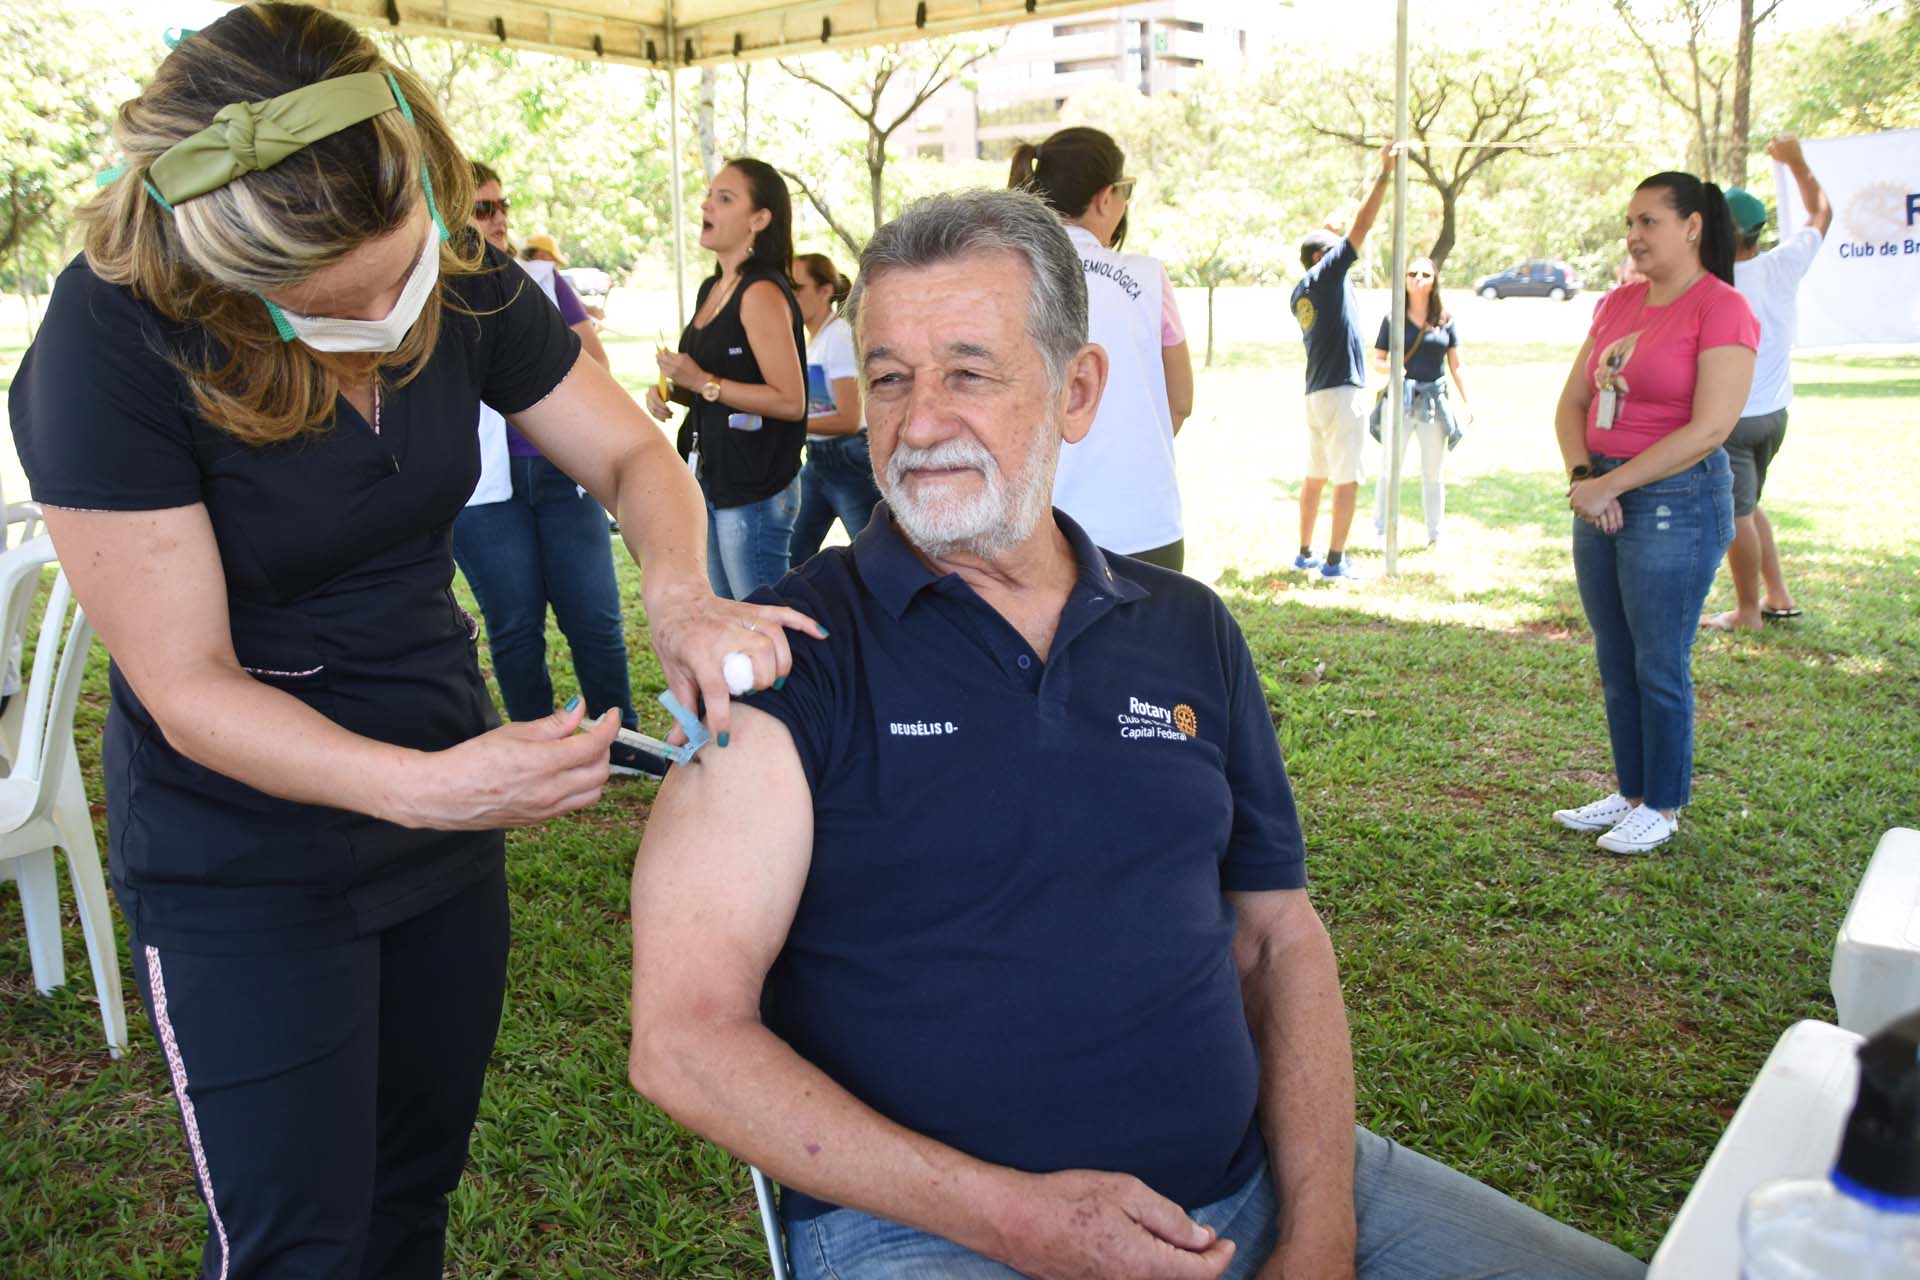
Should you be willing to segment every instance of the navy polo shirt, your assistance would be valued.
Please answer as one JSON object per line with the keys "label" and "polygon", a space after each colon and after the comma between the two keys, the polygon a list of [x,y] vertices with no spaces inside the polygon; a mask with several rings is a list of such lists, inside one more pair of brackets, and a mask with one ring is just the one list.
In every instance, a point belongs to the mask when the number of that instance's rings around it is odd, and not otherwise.
{"label": "navy polo shirt", "polygon": [[[1439,382],[1445,375],[1445,366],[1449,350],[1460,346],[1456,330],[1451,320],[1441,325],[1424,328],[1410,318],[1405,325],[1405,376],[1407,380],[1417,382]],[[1374,349],[1384,352],[1390,352],[1391,317],[1382,317]]]}
{"label": "navy polo shirt", "polygon": [[[1259,1065],[1230,949],[1236,917],[1223,891],[1299,889],[1305,882],[1303,840],[1269,711],[1244,638],[1221,601],[1198,582],[1130,558],[1104,555],[1067,516],[1054,512],[1080,567],[1046,661],[958,575],[936,576],[908,547],[883,503],[852,547],[825,551],[752,600],[794,605],[830,629],[825,642],[794,635],[794,667],[785,686],[747,699],[789,728],[814,796],[812,866],[787,939],[767,978],[762,1009],[767,1026],[862,1101],[902,1125],[993,1163],[1034,1172],[1081,1168],[1127,1172],[1189,1209],[1216,1201],[1242,1186],[1267,1156],[1255,1119]],[[833,1207],[791,1191],[784,1212],[803,1219]]]}
{"label": "navy polo shirt", "polygon": [[[447,278],[437,347],[412,378],[386,382],[378,434],[343,398],[327,427],[274,445],[246,445],[201,415],[179,366],[207,363],[209,340],[199,330],[170,321],[124,286],[101,280],[77,257],[59,277],[38,336],[13,380],[9,402],[12,433],[35,500],[54,506],[123,512],[203,505],[217,546],[235,657],[248,672],[357,735],[428,752],[453,747],[499,722],[478,666],[476,627],[452,594],[451,526],[480,475],[476,422],[482,400],[509,414],[539,402],[568,375],[581,348],[555,308],[498,249],[486,249],[484,270]],[[505,856],[501,833],[408,829],[361,813],[273,797],[200,765],[174,748],[115,663],[103,749],[111,877],[135,938],[142,943],[209,953],[247,953],[328,944],[379,931],[435,907],[498,870]]]}
{"label": "navy polo shirt", "polygon": [[1302,333],[1306,351],[1306,389],[1308,393],[1343,386],[1365,386],[1364,352],[1355,317],[1358,311],[1357,297],[1348,275],[1358,256],[1351,242],[1343,237],[1335,247],[1325,252],[1292,291],[1291,304]]}

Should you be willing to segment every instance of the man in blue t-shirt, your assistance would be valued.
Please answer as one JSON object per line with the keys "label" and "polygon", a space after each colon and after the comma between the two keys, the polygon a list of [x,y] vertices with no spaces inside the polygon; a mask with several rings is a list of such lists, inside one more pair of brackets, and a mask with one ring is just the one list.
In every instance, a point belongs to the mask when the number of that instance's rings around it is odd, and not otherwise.
{"label": "man in blue t-shirt", "polygon": [[778,1178],[794,1277],[1247,1277],[1383,1277],[1437,1258],[1467,1274],[1638,1277],[1640,1263],[1355,1125],[1351,1053],[1332,949],[1305,889],[1303,840],[1269,710],[1245,640],[1217,596],[1185,576],[1104,552],[1048,502],[1060,449],[1091,428],[1107,377],[1107,353],[1087,341],[1086,291],[1078,254],[1048,207],[1025,192],[976,190],[917,202],[868,244],[851,303],[876,477],[886,500],[851,547],[826,550],[759,597],[807,603],[829,638],[793,641],[789,677],[735,707],[731,731],[661,788],[633,874],[633,1084],[677,1119]]}
{"label": "man in blue t-shirt", "polygon": [[[1301,329],[1306,350],[1306,412],[1309,458],[1300,498],[1300,547],[1294,565],[1305,572],[1318,568],[1325,579],[1355,576],[1343,557],[1355,510],[1358,484],[1363,472],[1362,452],[1366,437],[1365,368],[1356,294],[1348,275],[1380,209],[1392,173],[1393,143],[1381,150],[1382,171],[1354,215],[1344,238],[1325,228],[1310,232],[1302,241],[1300,253],[1305,274],[1292,291],[1291,306]],[[1311,547],[1322,491],[1331,480],[1333,490],[1329,551],[1324,560],[1313,555]]]}

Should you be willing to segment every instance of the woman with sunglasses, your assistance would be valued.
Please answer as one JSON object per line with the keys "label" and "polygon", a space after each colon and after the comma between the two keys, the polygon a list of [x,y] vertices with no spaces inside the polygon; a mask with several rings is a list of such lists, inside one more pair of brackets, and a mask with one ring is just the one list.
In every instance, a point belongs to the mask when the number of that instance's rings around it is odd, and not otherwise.
{"label": "woman with sunglasses", "polygon": [[509,930],[502,832],[594,803],[606,778],[615,717],[586,722],[579,708],[500,727],[479,669],[472,625],[453,600],[450,528],[479,475],[476,412],[487,401],[621,517],[630,548],[644,558],[650,627],[669,683],[685,702],[705,694],[714,731],[728,727],[724,658],[747,650],[763,687],[787,669],[783,629],[800,615],[716,600],[705,585],[698,496],[670,447],[516,267],[442,214],[472,200],[472,173],[422,84],[339,17],[301,5],[258,3],[231,9],[168,56],[113,124],[124,164],[81,212],[86,251],[64,270],[9,393],[14,441],[75,593],[113,658],[103,756],[112,880],[128,926],[134,975],[166,1063],[209,1226],[200,1271],[206,1277],[370,1276],[438,1280],[447,1220],[501,1012]]}
{"label": "woman with sunglasses", "polygon": [[[589,718],[613,708],[626,729],[638,729],[606,513],[597,500],[487,404],[479,408],[483,463],[479,485],[454,523],[453,554],[482,611],[494,673],[510,720],[535,720],[552,714],[556,699],[546,660],[546,629],[549,606],[567,642]],[[581,341],[584,354],[605,368],[610,363],[590,317],[553,262],[515,259]],[[512,259],[509,204],[496,171],[476,161],[472,166],[475,188],[471,224],[488,243]],[[611,770],[619,775],[659,772],[659,765],[618,739],[610,745]]]}
{"label": "woman with sunglasses", "polygon": [[[1404,343],[1403,416],[1406,429],[1401,442],[1403,459],[1408,437],[1417,437],[1421,450],[1423,510],[1429,547],[1438,543],[1445,502],[1443,468],[1445,453],[1456,445],[1473,418],[1463,374],[1459,340],[1452,318],[1442,304],[1433,261],[1423,257],[1409,263],[1406,278],[1407,305]],[[1388,373],[1390,365],[1390,317],[1383,317],[1375,345],[1374,365],[1377,372]],[[1390,468],[1383,462],[1378,486],[1375,525],[1378,534],[1385,536]],[[1446,380],[1449,373],[1460,400],[1457,412],[1449,398]],[[1380,424],[1382,437],[1390,428],[1384,412]]]}
{"label": "woman with sunglasses", "polygon": [[1054,487],[1054,505],[1078,522],[1099,546],[1178,571],[1184,566],[1184,537],[1173,440],[1193,406],[1193,372],[1183,327],[1165,267],[1149,255],[1121,253],[1134,179],[1125,176],[1124,156],[1110,135],[1087,126],[1059,130],[1037,146],[1022,143],[1013,154],[1008,186],[1036,193],[1059,215],[1083,263],[1088,294],[1090,339],[1109,351],[1109,378],[1093,427],[1080,442],[1062,446]]}
{"label": "woman with sunglasses", "polygon": [[[677,351],[659,351],[656,359],[673,401],[690,409],[679,434],[682,453],[695,465],[708,510],[708,572],[715,593],[741,600],[757,587],[778,582],[790,567],[792,535],[800,504],[801,452],[807,429],[807,392],[801,311],[789,281],[792,258],[791,204],[784,178],[763,160],[733,159],[715,175],[702,205],[701,244],[715,254],[715,270],[700,286],[695,315],[684,330]],[[646,405],[658,420],[666,422],[672,414],[659,388],[648,388]]]}

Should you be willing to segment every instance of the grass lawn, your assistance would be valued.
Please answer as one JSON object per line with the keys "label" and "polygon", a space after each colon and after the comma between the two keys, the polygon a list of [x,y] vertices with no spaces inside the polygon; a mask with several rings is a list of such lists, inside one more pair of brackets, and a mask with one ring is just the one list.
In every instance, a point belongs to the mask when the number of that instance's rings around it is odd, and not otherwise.
{"label": "grass lawn", "polygon": [[[1310,836],[1312,888],[1342,963],[1365,1123],[1645,1257],[1649,1256],[1773,1040],[1796,1018],[1832,1016],[1826,973],[1834,928],[1881,831],[1920,823],[1920,532],[1911,487],[1920,469],[1920,359],[1802,358],[1791,430],[1766,498],[1805,617],[1753,637],[1709,636],[1699,644],[1696,798],[1676,844],[1648,860],[1609,859],[1547,818],[1611,786],[1597,681],[1568,561],[1568,527],[1549,415],[1586,311],[1524,302],[1462,315],[1479,421],[1449,463],[1449,512],[1442,546],[1404,555],[1400,576],[1331,586],[1291,572],[1301,431],[1299,348],[1279,295],[1223,297],[1221,349],[1179,443],[1192,572],[1217,586],[1247,630]],[[448,1272],[465,1277],[732,1276],[765,1271],[745,1169],[666,1120],[625,1086],[627,869],[653,792],[634,782],[589,810],[509,839],[515,935],[508,1005],[452,1226]],[[47,1000],[34,994],[14,891],[0,887],[0,1275],[83,1277],[185,1276],[203,1226],[160,1055],[137,1008],[130,1054],[113,1063],[103,1049],[76,921],[67,934],[71,986]],[[622,554],[637,696],[664,730],[632,566]],[[97,651],[79,715],[90,793],[99,802],[98,734],[106,706],[104,655]],[[652,327],[643,319],[608,344],[631,386],[647,381]],[[0,326],[0,383],[17,361],[24,335]],[[1418,510],[1417,455],[1404,502]],[[1709,608],[1731,603],[1724,577]],[[8,456],[7,492],[22,492]]]}

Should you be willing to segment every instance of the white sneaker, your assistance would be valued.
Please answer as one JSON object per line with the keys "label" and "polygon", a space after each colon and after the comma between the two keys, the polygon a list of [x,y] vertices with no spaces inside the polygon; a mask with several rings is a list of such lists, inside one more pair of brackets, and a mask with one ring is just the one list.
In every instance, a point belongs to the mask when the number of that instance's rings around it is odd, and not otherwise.
{"label": "white sneaker", "polygon": [[1557,810],[1553,816],[1556,821],[1571,830],[1583,832],[1602,832],[1610,830],[1633,811],[1635,806],[1628,802],[1617,791],[1602,799],[1578,808]]}
{"label": "white sneaker", "polygon": [[1668,818],[1658,810],[1642,804],[1636,807],[1612,829],[1598,837],[1597,844],[1602,849],[1615,854],[1635,855],[1648,853],[1664,844],[1676,834],[1679,828],[1677,820]]}

